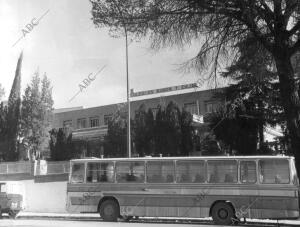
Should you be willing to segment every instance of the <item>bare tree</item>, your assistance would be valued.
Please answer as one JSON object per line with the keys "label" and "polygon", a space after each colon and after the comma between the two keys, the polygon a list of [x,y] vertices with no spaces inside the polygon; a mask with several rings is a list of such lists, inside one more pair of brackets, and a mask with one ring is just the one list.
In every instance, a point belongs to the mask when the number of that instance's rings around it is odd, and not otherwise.
{"label": "bare tree", "polygon": [[194,40],[199,40],[202,45],[196,57],[190,61],[188,66],[200,69],[210,67],[216,74],[221,59],[228,59],[232,60],[240,55],[236,45],[246,39],[249,35],[254,37],[270,54],[273,58],[276,66],[280,84],[280,90],[283,107],[285,112],[292,150],[296,158],[298,167],[300,167],[300,115],[299,82],[296,78],[290,57],[300,50],[300,0],[294,0],[90,0],[92,4],[92,17],[94,24],[100,27],[109,27],[112,35],[121,34],[125,25],[127,30],[139,38],[144,37],[150,37],[153,47],[158,48],[166,46],[189,44]]}

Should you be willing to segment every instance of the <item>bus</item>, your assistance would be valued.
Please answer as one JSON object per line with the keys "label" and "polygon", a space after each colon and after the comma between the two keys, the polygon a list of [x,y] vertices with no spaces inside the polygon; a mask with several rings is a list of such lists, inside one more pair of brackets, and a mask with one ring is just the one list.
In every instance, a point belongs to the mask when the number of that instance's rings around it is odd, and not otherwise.
{"label": "bus", "polygon": [[294,157],[284,156],[211,156],[209,157],[156,157],[134,158],[110,158],[100,159],[96,158],[71,160],[69,181],[67,185],[67,211],[73,213],[99,213],[103,221],[116,221],[120,218],[141,217],[168,217],[195,218],[212,217],[215,224],[226,225],[248,218],[263,219],[295,219],[299,217],[299,184],[294,161]]}

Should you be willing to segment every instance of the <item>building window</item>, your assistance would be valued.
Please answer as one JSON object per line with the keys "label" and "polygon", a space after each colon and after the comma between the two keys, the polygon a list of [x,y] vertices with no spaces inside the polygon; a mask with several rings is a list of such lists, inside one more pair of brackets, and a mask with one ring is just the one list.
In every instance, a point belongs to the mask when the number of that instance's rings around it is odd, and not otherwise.
{"label": "building window", "polygon": [[84,118],[80,118],[82,119],[78,119],[77,122],[77,127],[78,129],[85,128],[86,128],[86,119]]}
{"label": "building window", "polygon": [[151,108],[151,112],[152,110],[154,121],[156,119],[156,115],[158,111],[158,108]]}
{"label": "building window", "polygon": [[72,120],[66,120],[64,121],[63,122],[63,128],[72,128]]}
{"label": "building window", "polygon": [[213,111],[213,104],[211,103],[206,103],[206,112],[208,113],[212,113]]}
{"label": "building window", "polygon": [[207,113],[211,113],[216,111],[220,106],[220,103],[216,102],[207,102],[205,103],[206,111]]}
{"label": "building window", "polygon": [[198,107],[196,103],[197,102],[193,102],[189,103],[185,103],[184,106],[184,107],[186,111],[192,114],[198,114]]}
{"label": "building window", "polygon": [[93,117],[91,118],[90,119],[90,126],[91,128],[95,127],[99,127],[100,123],[99,125],[99,117]]}
{"label": "building window", "polygon": [[104,115],[104,125],[108,125],[109,122],[112,118],[112,114],[107,114],[109,115]]}
{"label": "building window", "polygon": [[213,113],[216,109],[217,106],[216,103],[210,102],[206,102],[205,105],[207,114],[208,113]]}

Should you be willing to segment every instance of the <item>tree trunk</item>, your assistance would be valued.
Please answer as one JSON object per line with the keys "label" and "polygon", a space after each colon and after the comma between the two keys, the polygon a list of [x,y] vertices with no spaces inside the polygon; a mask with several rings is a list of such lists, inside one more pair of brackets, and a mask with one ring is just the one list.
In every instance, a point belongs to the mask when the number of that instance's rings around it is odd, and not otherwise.
{"label": "tree trunk", "polygon": [[266,151],[263,151],[264,143],[264,126],[263,122],[260,121],[258,124],[258,138],[259,148],[260,152],[264,152]]}
{"label": "tree trunk", "polygon": [[296,82],[294,78],[294,71],[291,62],[290,56],[284,53],[284,51],[280,51],[280,54],[276,55],[275,58],[276,65],[280,83],[280,93],[283,106],[285,113],[286,120],[287,124],[288,134],[290,142],[290,151],[295,157],[298,176],[300,176],[300,109],[299,90],[299,86]]}
{"label": "tree trunk", "polygon": [[263,140],[265,139],[264,136],[264,126],[265,122],[266,121],[262,120],[266,118],[263,116],[263,107],[264,109],[263,103],[261,99],[259,99],[258,105],[259,109],[259,113],[258,126],[258,135],[259,149],[261,153],[262,151],[264,152],[266,151],[263,151],[264,144],[265,141]]}

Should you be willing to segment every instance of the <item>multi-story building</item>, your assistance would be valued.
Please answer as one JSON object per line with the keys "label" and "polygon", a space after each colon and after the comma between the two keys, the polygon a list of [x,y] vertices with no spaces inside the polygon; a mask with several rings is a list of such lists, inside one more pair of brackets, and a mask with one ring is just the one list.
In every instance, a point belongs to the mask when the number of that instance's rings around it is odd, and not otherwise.
{"label": "multi-story building", "polygon": [[[126,105],[126,103],[117,103],[119,104],[114,104],[89,108],[77,108],[73,110],[56,111],[54,114],[53,128],[67,128],[72,131],[72,139],[75,145],[75,149],[80,149],[83,156],[89,156],[93,155],[100,156],[103,152],[103,139],[107,132],[107,126],[109,121],[113,115],[122,105]],[[178,94],[167,95],[165,92],[163,96],[152,98],[147,98],[130,102],[131,114],[132,119],[139,107],[143,104],[148,108],[152,109],[154,117],[159,105],[167,105],[170,101],[174,101],[180,108],[184,108],[192,114],[194,115],[195,119],[202,119],[201,116],[213,112],[216,108],[224,103],[224,100],[216,99],[215,94],[221,89],[211,89],[213,90],[195,91]],[[173,87],[159,89],[134,93],[132,89],[131,93],[131,97],[153,94],[164,92],[180,90],[192,87],[189,85],[182,85]]]}

